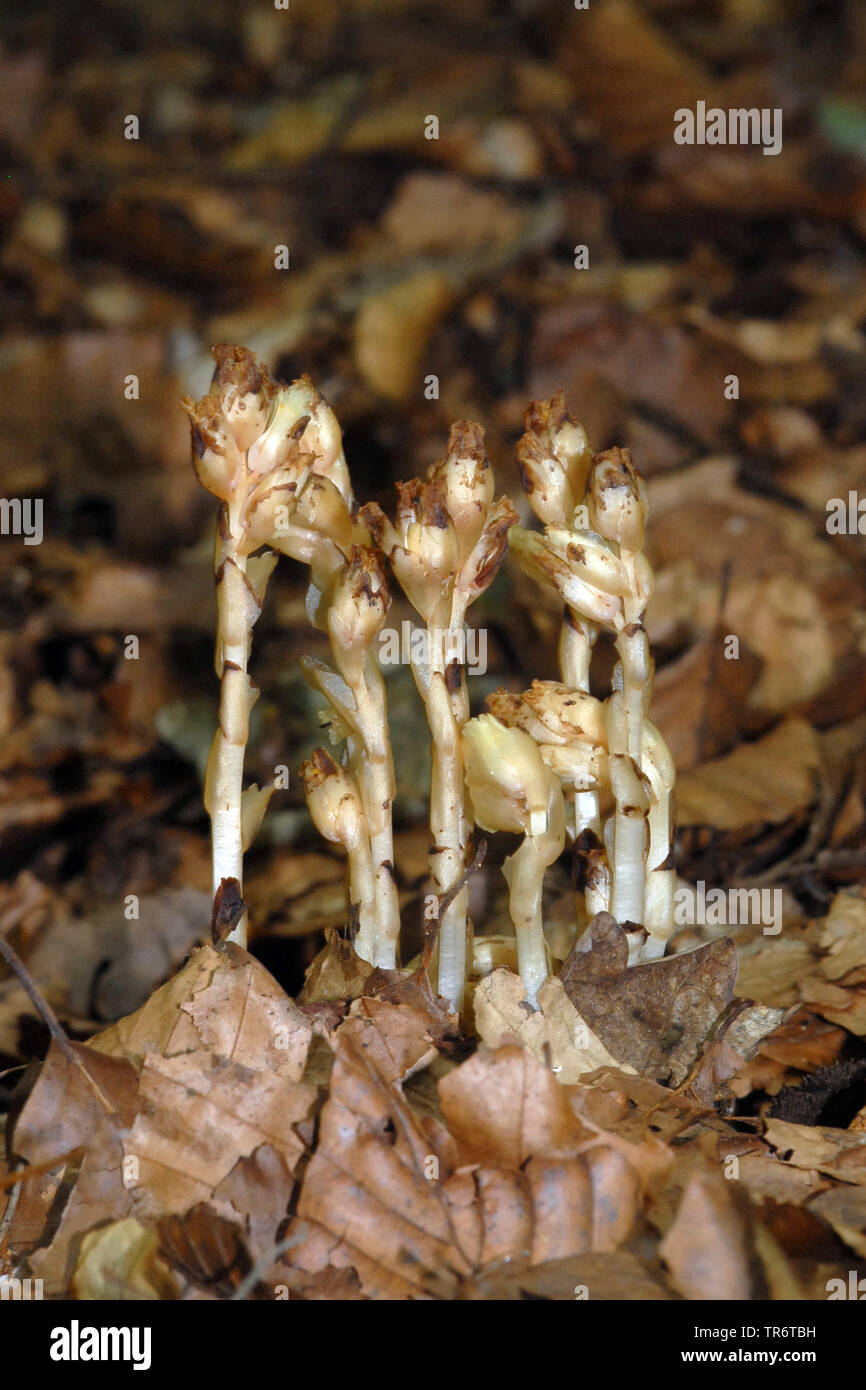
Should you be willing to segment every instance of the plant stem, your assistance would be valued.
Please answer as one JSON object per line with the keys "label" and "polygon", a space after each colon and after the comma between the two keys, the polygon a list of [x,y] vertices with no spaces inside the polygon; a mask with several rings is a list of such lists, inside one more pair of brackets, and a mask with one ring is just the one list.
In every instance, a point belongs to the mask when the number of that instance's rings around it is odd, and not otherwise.
{"label": "plant stem", "polygon": [[[218,728],[209,765],[206,803],[212,826],[212,891],[215,896],[223,879],[235,879],[242,892],[243,876],[242,797],[245,750],[248,739],[252,689],[247,670],[252,628],[251,603],[253,596],[246,580],[246,558],[239,553],[240,526],[237,504],[233,502],[223,506],[218,523],[217,559],[218,610],[217,664],[221,685]],[[245,910],[227,939],[245,947],[247,940],[247,914]]]}
{"label": "plant stem", "polygon": [[[394,776],[388,729],[384,680],[373,655],[368,653],[361,678],[353,688],[362,743],[356,754],[355,770],[370,835],[375,913],[375,940],[372,963],[383,969],[397,969],[400,921],[399,906],[393,863],[392,805],[394,793]],[[365,934],[363,944],[368,945],[369,934]]]}

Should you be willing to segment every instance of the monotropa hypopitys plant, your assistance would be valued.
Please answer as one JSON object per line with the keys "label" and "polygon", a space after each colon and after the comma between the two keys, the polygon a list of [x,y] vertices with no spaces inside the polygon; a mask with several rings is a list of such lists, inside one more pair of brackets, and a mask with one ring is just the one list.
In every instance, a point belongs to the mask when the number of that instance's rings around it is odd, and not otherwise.
{"label": "monotropa hypopitys plant", "polygon": [[[422,478],[399,484],[395,521],[374,504],[357,507],[336,417],[308,378],[282,386],[244,349],[220,345],[209,395],[185,405],[191,417],[194,465],[201,483],[216,497],[217,673],[221,683],[219,722],[208,766],[204,799],[212,824],[214,895],[239,904],[230,936],[244,943],[243,856],[265,813],[273,785],[243,787],[244,755],[256,689],[247,670],[253,629],[280,553],[308,565],[307,617],[329,637],[332,661],[303,660],[304,677],[321,694],[331,748],[318,748],[300,770],[310,813],[317,830],[347,853],[347,922],[357,954],[378,968],[396,969],[400,962],[400,925],[392,819],[395,786],[385,684],[376,651],[391,604],[389,570],[419,616],[408,654],[432,741],[430,875],[435,901],[437,988],[452,1009],[462,1010],[476,950],[467,887],[478,830],[518,832],[522,840],[504,864],[518,965],[530,1005],[551,968],[541,908],[545,874],[571,840],[583,863],[584,901],[573,924],[576,939],[599,910],[610,911],[628,933],[632,963],[661,956],[673,926],[672,807],[674,772],[671,756],[648,714],[654,669],[643,619],[653,577],[644,549],[647,493],[625,450],[595,454],[561,396],[531,406],[517,454],[525,489],[542,530],[521,528],[510,499],[497,498],[480,426],[462,421],[453,427],[445,457]],[[488,698],[488,711],[472,717],[465,659],[468,608],[493,582],[509,546],[525,573],[558,591],[564,605],[559,680],[537,679],[527,691],[499,690]],[[619,659],[605,700],[590,693],[590,667],[600,630],[612,633]]]}

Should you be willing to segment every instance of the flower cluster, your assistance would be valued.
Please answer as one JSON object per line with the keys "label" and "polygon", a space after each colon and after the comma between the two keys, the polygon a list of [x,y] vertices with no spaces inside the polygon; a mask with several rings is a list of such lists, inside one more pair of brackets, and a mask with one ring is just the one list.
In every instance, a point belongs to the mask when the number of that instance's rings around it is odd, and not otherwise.
{"label": "flower cluster", "polygon": [[[221,681],[220,717],[209,764],[204,798],[213,823],[214,897],[241,905],[242,857],[262,819],[272,787],[243,789],[243,761],[255,688],[247,672],[252,630],[280,553],[309,566],[308,620],[329,637],[333,664],[306,657],[303,674],[327,704],[323,716],[335,752],[319,747],[300,770],[310,814],[321,834],[347,854],[349,911],[356,951],[376,966],[392,970],[398,963],[400,923],[393,850],[392,810],[394,779],[384,682],[375,650],[391,606],[386,564],[419,617],[408,657],[429,725],[432,746],[430,875],[435,892],[439,993],[458,1010],[473,965],[467,888],[474,828],[520,834],[522,842],[504,864],[520,972],[532,1006],[550,967],[541,911],[544,877],[570,837],[582,859],[585,903],[576,932],[599,910],[610,910],[630,935],[632,961],[661,955],[673,923],[672,816],[673,762],[660,734],[647,717],[654,669],[643,619],[653,575],[644,551],[646,491],[623,449],[593,455],[582,427],[568,412],[561,394],[531,406],[517,452],[523,483],[542,530],[522,529],[509,498],[496,496],[480,426],[463,421],[452,428],[446,455],[422,478],[399,484],[394,522],[375,504],[356,507],[337,419],[308,378],[281,386],[243,349],[221,345],[210,393],[197,403],[188,402],[196,475],[220,503],[216,534],[217,672]],[[489,712],[471,720],[464,660],[468,608],[491,584],[509,547],[525,572],[559,592],[565,608],[559,647],[561,680],[536,680],[522,693],[500,690],[488,698]],[[606,700],[590,693],[593,648],[602,629],[612,633],[619,658]],[[246,920],[241,912],[231,936],[243,942]]]}

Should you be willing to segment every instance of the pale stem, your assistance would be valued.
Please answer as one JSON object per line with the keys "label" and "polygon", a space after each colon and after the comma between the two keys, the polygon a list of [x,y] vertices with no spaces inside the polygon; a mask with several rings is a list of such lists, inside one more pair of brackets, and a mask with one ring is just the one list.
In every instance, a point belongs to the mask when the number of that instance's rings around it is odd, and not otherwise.
{"label": "pale stem", "polygon": [[[359,838],[357,844],[348,849],[350,904],[359,906],[372,904],[375,893],[375,879],[368,835],[364,833]],[[375,919],[369,911],[359,910],[358,929],[354,943],[355,952],[364,960],[374,964],[376,954]]]}
{"label": "pale stem", "polygon": [[[589,674],[593,645],[589,630],[579,619],[567,611],[560,634],[559,649],[559,659],[563,683],[571,689],[589,693],[590,689]],[[573,819],[570,831],[576,840],[584,830],[591,830],[601,842],[602,832],[598,791],[591,790],[582,792],[571,791],[566,793],[573,806]]]}
{"label": "pale stem", "polygon": [[542,892],[545,866],[535,837],[527,835],[520,847],[506,862],[504,869],[510,892],[509,908],[516,934],[519,973],[525,986],[526,998],[533,1008],[538,1008],[538,991],[548,976],[548,968],[542,916]]}
{"label": "pale stem", "polygon": [[[241,531],[238,503],[233,500],[225,510],[229,533],[217,550],[222,562],[233,562],[237,572],[232,576],[232,564],[225,563],[222,582],[230,586],[219,612],[230,632],[221,624],[218,633],[218,648],[222,656],[219,728],[212,788],[211,824],[212,830],[212,890],[215,897],[223,878],[235,878],[242,892],[243,875],[242,801],[245,748],[248,736],[249,703],[247,669],[251,638],[244,579],[247,559],[238,553]],[[247,940],[247,914],[245,910],[227,939],[245,948]],[[245,488],[246,468],[239,482],[239,493]]]}
{"label": "pale stem", "polygon": [[365,816],[369,827],[376,913],[376,940],[374,965],[384,969],[396,969],[400,922],[399,905],[393,866],[394,858],[392,816],[394,777],[388,731],[384,680],[372,654],[368,654],[363,675],[353,689],[363,744],[362,754],[358,763],[358,780]]}

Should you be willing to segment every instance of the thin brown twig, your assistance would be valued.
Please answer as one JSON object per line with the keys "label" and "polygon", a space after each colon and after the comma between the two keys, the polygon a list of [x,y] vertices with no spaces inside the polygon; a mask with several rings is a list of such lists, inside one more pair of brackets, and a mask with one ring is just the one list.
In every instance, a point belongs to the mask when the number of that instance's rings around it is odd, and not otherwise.
{"label": "thin brown twig", "polygon": [[31,977],[17,953],[5,937],[0,934],[0,954],[14,973],[49,1030],[53,1040],[67,1061],[78,1069],[108,1114],[114,1118],[118,1118],[116,1110],[89,1072],[65,1033],[58,1019]]}

